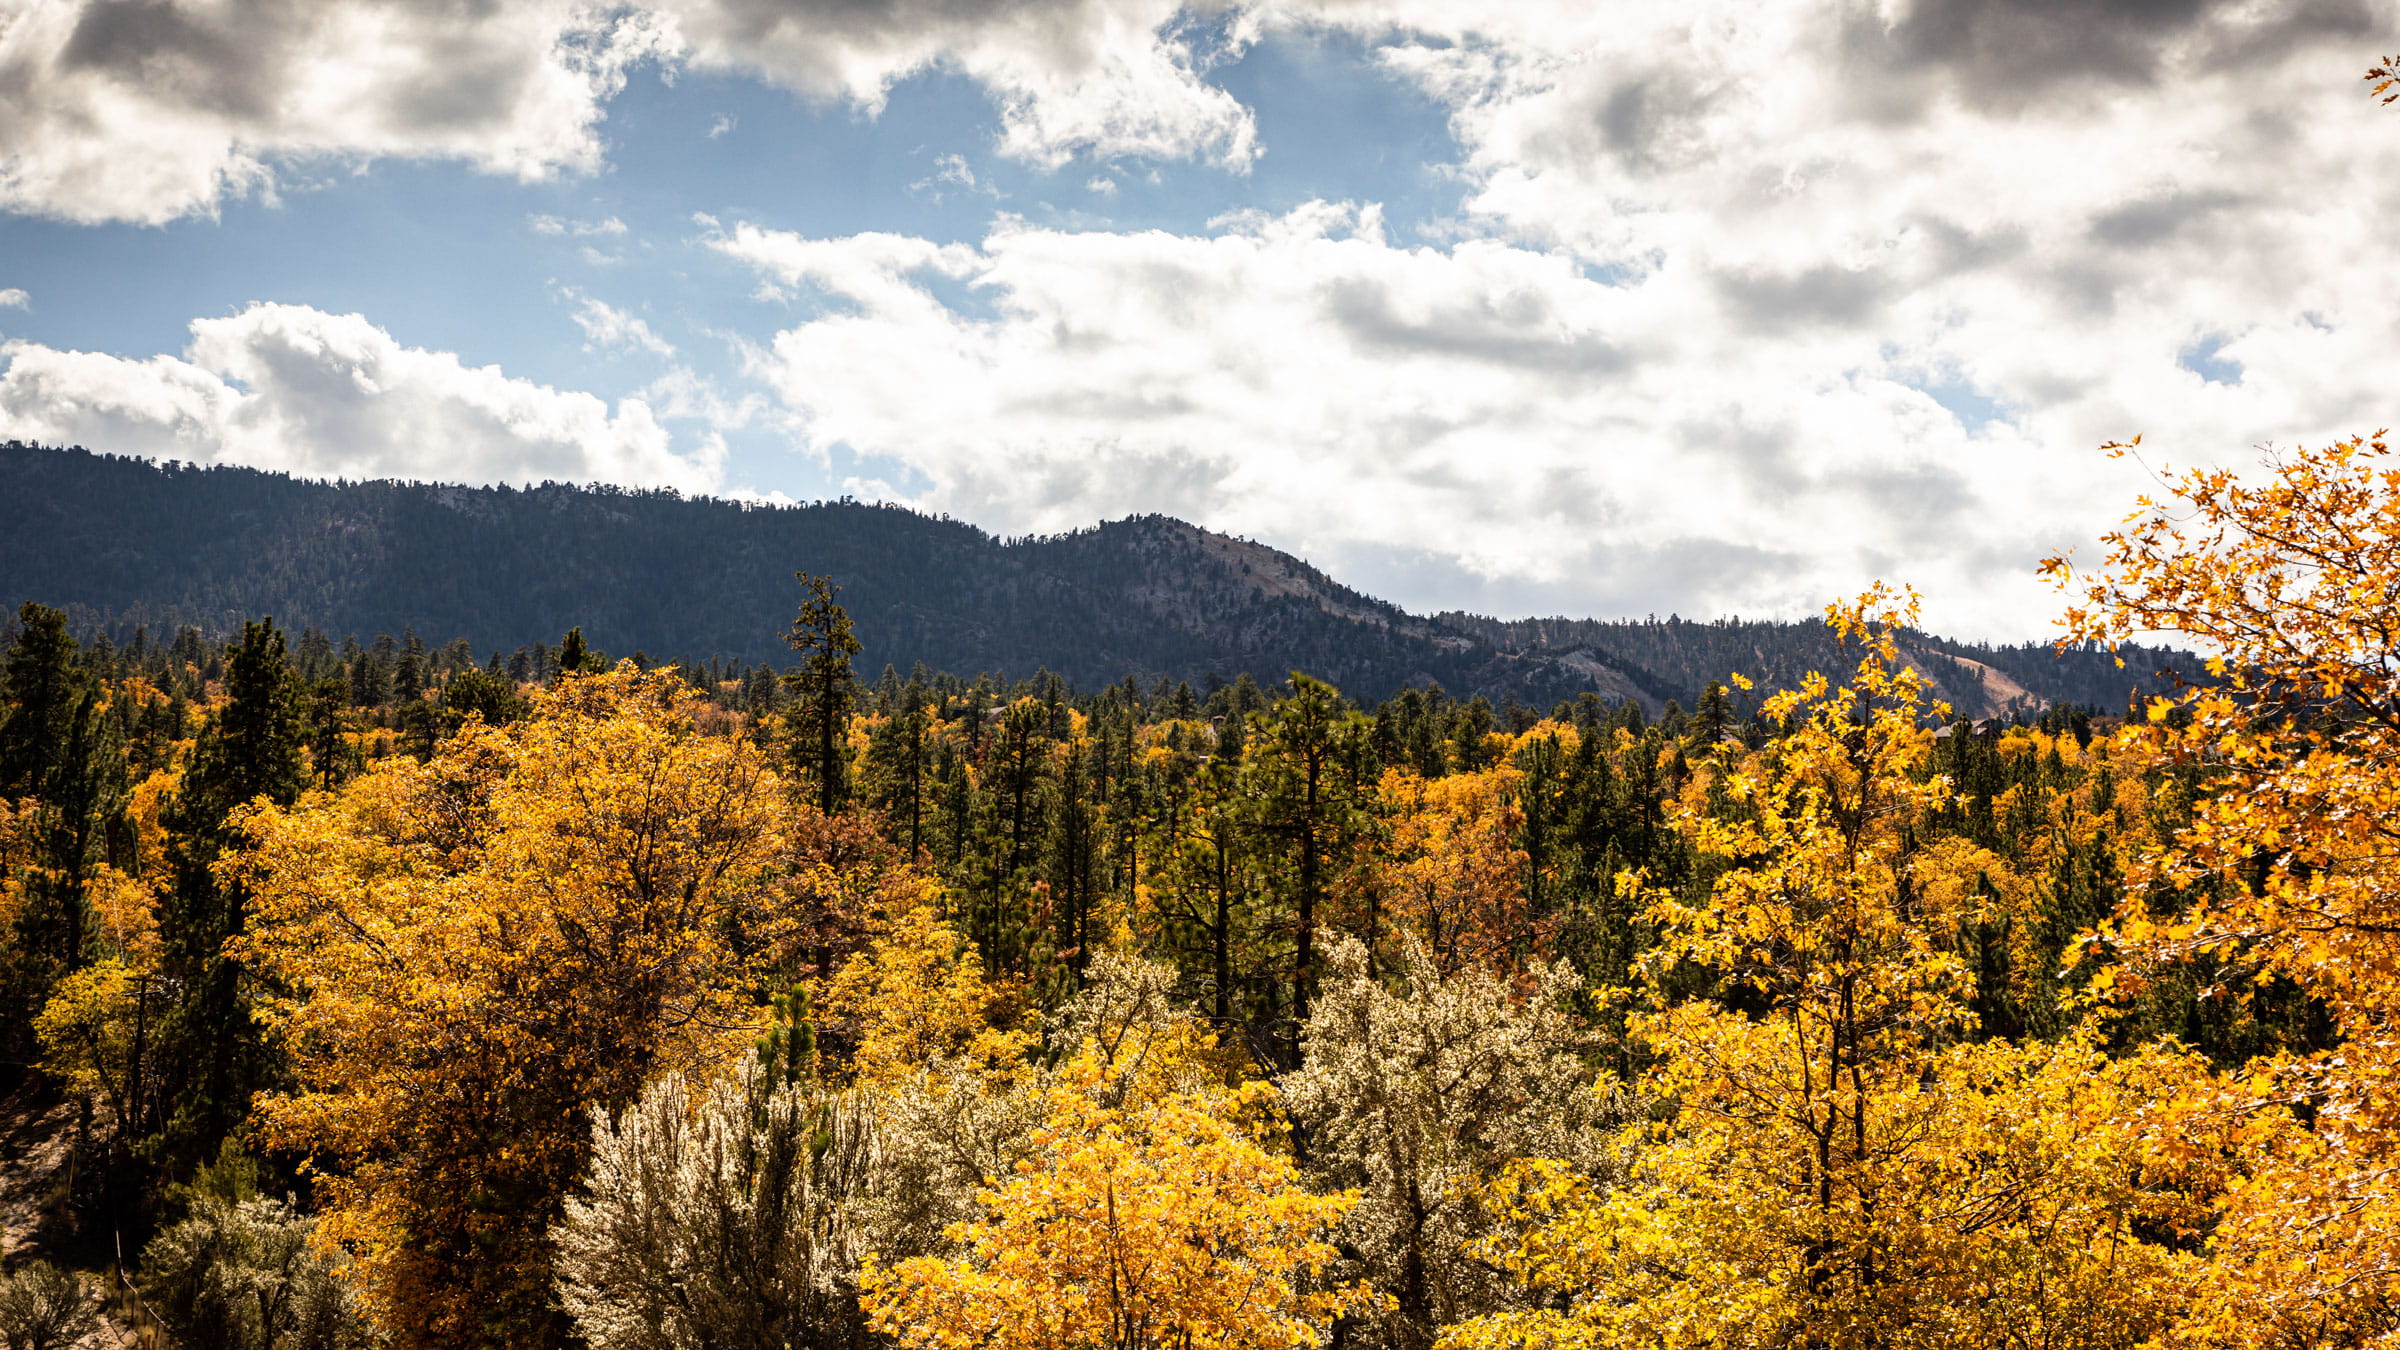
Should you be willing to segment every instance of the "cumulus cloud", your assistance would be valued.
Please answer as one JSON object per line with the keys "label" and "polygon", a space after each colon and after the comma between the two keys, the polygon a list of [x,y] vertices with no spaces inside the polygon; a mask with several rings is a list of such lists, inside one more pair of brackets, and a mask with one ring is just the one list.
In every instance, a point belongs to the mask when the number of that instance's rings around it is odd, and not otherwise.
{"label": "cumulus cloud", "polygon": [[30,307],[30,297],[27,291],[20,288],[0,289],[0,308],[17,308],[22,309]]}
{"label": "cumulus cloud", "polygon": [[400,477],[465,482],[601,481],[709,492],[721,484],[722,447],[714,442],[679,451],[643,400],[623,399],[614,408],[589,393],[558,390],[464,363],[454,354],[407,347],[359,315],[332,315],[302,306],[260,304],[233,316],[195,320],[185,352],[138,360],[17,341],[0,343],[0,437],[58,444],[81,443],[121,452],[207,463],[234,463],[316,477]]}
{"label": "cumulus cloud", "polygon": [[[1881,448],[1901,439],[1969,484],[1978,517],[2054,524],[2059,544],[2092,537],[2132,495],[2092,464],[2090,446],[2140,430],[2177,461],[2247,462],[2259,442],[2316,442],[2391,421],[2387,370],[2400,285],[2381,239],[2400,206],[2400,127],[2366,103],[2356,77],[2374,40],[2400,17],[2390,0],[2148,0],[2126,5],[2061,5],[2042,0],[1716,0],[1638,7],[1547,2],[1465,8],[1426,0],[1265,0],[1257,13],[1270,32],[1343,31],[1366,40],[1384,67],[1449,107],[1466,195],[1458,230],[1570,254],[1621,290],[1625,306],[1673,312],[1683,385],[1725,389],[1725,417],[1747,440],[1723,468],[1743,483],[1773,483],[1792,447],[1835,432],[1805,404],[1890,386],[1888,406],[1847,429],[1856,472],[1897,476],[1879,508],[1906,510],[1908,477]],[[1823,520],[1843,533],[1882,537],[1895,574],[1927,573],[1891,523],[1853,512]],[[1662,452],[1693,463],[1710,440],[1704,421]],[[2019,454],[2002,474],[1975,461]]]}
{"label": "cumulus cloud", "polygon": [[686,58],[696,67],[750,73],[813,97],[845,99],[876,110],[894,83],[932,67],[955,70],[985,85],[1000,105],[1002,152],[1054,169],[1078,154],[1202,159],[1240,170],[1257,155],[1255,120],[1247,108],[1204,78],[1209,63],[1238,48],[1240,38],[1208,23],[1233,8],[1222,0],[1183,5],[1171,0],[657,0]]}
{"label": "cumulus cloud", "polygon": [[577,306],[570,316],[584,335],[586,351],[632,350],[643,351],[662,358],[674,358],[675,349],[655,332],[642,317],[566,287],[561,294]]}
{"label": "cumulus cloud", "polygon": [[[184,0],[22,0],[0,12],[0,209],[72,220],[158,222],[214,210],[228,197],[271,192],[293,164],[319,159],[452,158],[527,180],[599,168],[605,148],[598,126],[631,65],[644,60],[753,75],[817,98],[845,100],[875,112],[895,82],[930,68],[952,69],[988,87],[999,106],[1001,152],[1052,168],[1078,155],[1202,159],[1239,171],[1258,153],[1252,113],[1205,77],[1211,63],[1240,48],[1214,0],[1189,9],[1169,0],[674,0],[614,5],[565,0],[463,6],[451,0],[269,0],[233,5]],[[734,120],[720,117],[707,134],[730,132]]]}
{"label": "cumulus cloud", "polygon": [[[1819,372],[1801,357],[1695,343],[1679,308],[1689,297],[1595,281],[1572,256],[1485,239],[1414,249],[1387,241],[1376,209],[1318,203],[1282,216],[1241,216],[1210,235],[1075,233],[1008,224],[971,249],[880,235],[818,240],[742,225],[711,240],[809,311],[752,358],[810,446],[896,461],[929,487],[913,500],[1010,530],[1054,530],[1132,511],[1163,510],[1303,549],[1317,560],[1420,595],[1426,557],[1465,576],[1427,597],[1582,610],[1803,611],[1915,554],[1936,560],[1915,579],[1985,594],[1993,556],[2022,570],[2093,474],[2042,484],[2057,458],[2005,425],[1977,437],[1897,371]],[[964,287],[978,303],[954,309],[937,296]]]}
{"label": "cumulus cloud", "polygon": [[491,171],[530,179],[597,166],[603,149],[595,127],[630,63],[655,49],[656,18],[637,11],[601,11],[575,0],[465,6],[445,0],[260,0],[236,5],[183,0],[35,0],[0,15],[0,208],[82,221],[123,220],[152,223],[213,209],[224,197],[273,189],[279,164],[314,157],[454,157]]}

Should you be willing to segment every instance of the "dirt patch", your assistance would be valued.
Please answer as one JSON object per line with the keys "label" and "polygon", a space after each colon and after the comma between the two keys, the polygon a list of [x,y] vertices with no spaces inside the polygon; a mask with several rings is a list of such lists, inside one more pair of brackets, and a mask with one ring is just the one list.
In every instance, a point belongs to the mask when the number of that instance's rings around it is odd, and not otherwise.
{"label": "dirt patch", "polygon": [[2005,673],[1991,666],[1959,656],[1957,662],[1981,678],[1980,696],[1993,714],[2014,708],[2038,706],[2041,701]]}
{"label": "dirt patch", "polygon": [[1205,554],[1225,568],[1228,576],[1255,587],[1268,597],[1302,599],[1331,615],[1378,628],[1392,628],[1392,616],[1370,605],[1353,602],[1336,593],[1336,584],[1319,571],[1282,552],[1256,542],[1187,526]]}
{"label": "dirt patch", "polygon": [[[12,1269],[35,1258],[56,1258],[51,1249],[54,1226],[66,1193],[69,1157],[75,1134],[77,1111],[75,1102],[61,1099],[30,1074],[0,1097],[0,1268]],[[77,1343],[74,1350],[120,1350],[125,1347],[164,1346],[162,1337],[146,1337],[132,1329],[142,1321],[137,1309],[113,1289],[114,1271],[83,1270],[88,1285],[101,1300],[99,1326]]]}
{"label": "dirt patch", "polygon": [[37,1080],[29,1075],[0,1099],[0,1262],[9,1263],[43,1253],[47,1225],[63,1197],[77,1112],[73,1102],[59,1099]]}

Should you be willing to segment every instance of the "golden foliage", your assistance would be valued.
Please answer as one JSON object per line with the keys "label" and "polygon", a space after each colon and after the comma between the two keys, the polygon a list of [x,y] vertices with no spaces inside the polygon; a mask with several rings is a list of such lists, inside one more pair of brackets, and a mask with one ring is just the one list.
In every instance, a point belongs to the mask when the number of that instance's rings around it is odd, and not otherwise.
{"label": "golden foliage", "polygon": [[[2281,1053],[2212,1090],[2187,1093],[2164,1108],[2172,1122],[2234,1132],[2249,1174],[2225,1195],[2202,1309],[2183,1339],[2212,1344],[2381,1345],[2400,1335],[2400,953],[2400,636],[2400,476],[2381,432],[2312,452],[2270,455],[2253,479],[2218,469],[2172,475],[2170,501],[2148,500],[2106,541],[2107,557],[2069,613],[2070,638],[2112,642],[2150,631],[2180,632],[2209,653],[2214,682],[2153,701],[2145,721],[2124,731],[2125,745],[2163,768],[2196,770],[2205,782],[2188,828],[2134,871],[2135,880],[2185,887],[2198,901],[2187,913],[2157,913],[2130,901],[2107,941],[2153,963],[2205,959],[2227,974],[2202,997],[2239,1000],[2278,977],[2296,983],[2329,1011],[2343,1044],[2320,1054]],[[2050,560],[2050,572],[2071,579],[2065,559]]]}
{"label": "golden foliage", "polygon": [[1252,1136],[1266,1124],[1274,1092],[1258,1082],[1233,1089],[1176,1091],[1119,1106],[1107,1104],[1109,1071],[1095,1046],[1067,1065],[1029,1159],[1005,1185],[982,1196],[987,1215],[952,1232],[966,1252],[956,1260],[922,1256],[885,1270],[870,1262],[861,1280],[874,1326],[911,1350],[1132,1350],[1319,1345],[1329,1319],[1364,1296],[1353,1289],[1308,1289],[1335,1256],[1324,1236],[1356,1199],[1355,1193],[1311,1195],[1288,1159],[1263,1149]]}
{"label": "golden foliage", "polygon": [[156,896],[149,884],[102,864],[85,883],[86,898],[95,922],[94,938],[102,949],[121,958],[133,970],[145,972],[156,969],[161,953]]}
{"label": "golden foliage", "polygon": [[[1632,1182],[1607,1194],[1554,1163],[1512,1168],[1498,1190],[1524,1227],[1518,1238],[1487,1243],[1487,1254],[1563,1305],[1478,1318],[1445,1339],[1460,1350],[1523,1346],[2136,1346],[2171,1315],[2186,1259],[2142,1235],[2193,1221],[2194,1206],[2145,1160],[2132,1106],[2189,1070],[2173,1053],[2113,1062],[2085,1039],[2054,1046],[1973,1042],[1966,974],[1949,938],[1988,901],[1961,873],[1990,866],[1974,849],[1919,847],[1917,825],[1951,799],[1947,781],[1922,773],[1931,742],[1920,722],[1947,711],[1925,701],[1917,674],[1899,663],[1893,635],[1916,604],[1879,589],[1828,616],[1868,651],[1846,688],[1814,676],[1764,706],[1790,733],[1759,755],[1723,766],[1712,788],[1717,810],[1686,804],[1677,823],[1722,868],[1705,894],[1646,893],[1661,945],[1646,958],[1654,1006],[1630,1025],[1655,1058],[1642,1089],[1671,1108],[1639,1154]],[[1698,970],[1722,982],[1726,1001],[1671,999],[1668,981]]]}
{"label": "golden foliage", "polygon": [[1506,967],[1542,943],[1526,907],[1523,879],[1528,859],[1514,839],[1523,817],[1517,800],[1523,774],[1505,762],[1487,770],[1451,774],[1428,782],[1411,769],[1387,769],[1376,789],[1376,808],[1389,821],[1390,839],[1374,863],[1392,921],[1422,942],[1445,974],[1472,964]]}
{"label": "golden foliage", "polygon": [[134,832],[135,857],[141,876],[153,877],[166,875],[169,868],[166,849],[166,833],[161,817],[167,806],[176,797],[182,779],[179,773],[157,770],[132,787],[127,799],[126,817]]}
{"label": "golden foliage", "polygon": [[134,1078],[139,989],[135,975],[122,960],[109,956],[72,971],[58,981],[33,1024],[42,1052],[41,1067],[45,1076],[67,1093],[105,1103],[119,1131],[130,1129]]}
{"label": "golden foliage", "polygon": [[1031,1036],[994,1026],[992,1014],[1011,1000],[1014,990],[987,982],[975,949],[938,918],[932,904],[932,884],[926,883],[924,896],[882,919],[868,948],[820,985],[814,1000],[825,1025],[847,1031],[854,1045],[849,1061],[852,1079],[861,1087],[886,1086],[939,1060],[963,1058],[992,1067],[1013,1064],[1026,1052]]}
{"label": "golden foliage", "polygon": [[[0,931],[14,931],[24,905],[26,883],[30,876],[35,853],[36,834],[34,829],[39,803],[31,799],[15,802],[0,797]],[[12,958],[15,954],[12,946],[0,946],[0,959]]]}
{"label": "golden foliage", "polygon": [[491,1344],[495,1327],[541,1327],[549,1321],[548,1229],[590,1146],[586,1107],[624,1105],[658,1072],[716,1070],[745,1043],[747,973],[729,948],[722,920],[775,852],[777,783],[748,744],[693,734],[691,696],[672,673],[639,673],[627,663],[611,674],[568,680],[535,695],[530,717],[500,729],[471,723],[427,763],[387,760],[337,793],[247,815],[248,851],[229,865],[254,888],[253,930],[237,952],[275,991],[265,1013],[290,1050],[302,1088],[258,1104],[267,1140],[327,1164],[320,1239],[345,1244],[374,1318],[408,1345]]}

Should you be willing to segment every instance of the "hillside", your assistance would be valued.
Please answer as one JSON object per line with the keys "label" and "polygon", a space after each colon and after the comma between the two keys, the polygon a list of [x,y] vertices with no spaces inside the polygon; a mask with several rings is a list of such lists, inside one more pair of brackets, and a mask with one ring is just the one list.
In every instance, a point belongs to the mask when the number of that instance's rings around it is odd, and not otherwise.
{"label": "hillside", "polygon": [[[1621,667],[1638,673],[1650,693],[1690,701],[1690,693],[1737,670],[1764,688],[1788,688],[1811,670],[1844,671],[1856,662],[1822,621],[1663,620],[1615,621],[1557,618],[1504,621],[1453,612],[1437,615],[1435,622],[1525,660],[1545,658],[1570,664],[1590,653],[1605,653]],[[1972,716],[1984,717],[2008,710],[2073,702],[2113,712],[2124,707],[2130,691],[2158,687],[2157,673],[2174,668],[2196,677],[2198,664],[2184,654],[2135,646],[2123,648],[2124,668],[2100,651],[2059,653],[2047,642],[2000,645],[1962,642],[1911,632],[1901,643],[1904,658],[1924,677],[1933,696]]]}
{"label": "hillside", "polygon": [[[1268,685],[1301,668],[1368,700],[1423,683],[1541,706],[1582,693],[1689,705],[1707,680],[1739,668],[1769,683],[1840,660],[1820,626],[1598,623],[1417,616],[1351,589],[1288,554],[1161,516],[1135,517],[1060,536],[1003,540],[958,521],[849,501],[778,507],[605,487],[472,488],[407,482],[319,483],[249,469],[171,464],[12,443],[0,446],[0,493],[18,505],[15,527],[0,533],[0,600],[37,599],[122,638],[141,624],[158,636],[185,624],[219,635],[260,614],[341,636],[402,632],[502,651],[556,638],[572,625],[608,652],[782,664],[781,635],[800,599],[794,571],[832,574],[864,645],[859,665],[1028,675],[1044,667],[1087,689],[1124,679],[1250,677]],[[1977,716],[2064,699],[2121,707],[2132,680],[2097,653],[2053,658],[2046,648],[1973,649],[1927,637],[1913,652],[1960,711]]]}

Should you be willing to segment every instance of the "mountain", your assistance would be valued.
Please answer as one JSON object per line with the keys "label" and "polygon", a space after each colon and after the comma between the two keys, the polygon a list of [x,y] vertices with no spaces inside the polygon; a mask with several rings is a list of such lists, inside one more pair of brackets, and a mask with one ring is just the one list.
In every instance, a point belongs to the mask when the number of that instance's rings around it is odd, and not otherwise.
{"label": "mountain", "polygon": [[[1859,660],[1823,621],[1664,620],[1620,621],[1556,618],[1506,621],[1453,612],[1436,615],[1432,622],[1524,661],[1549,660],[1571,665],[1605,654],[1619,669],[1633,673],[1645,694],[1691,705],[1695,691],[1738,670],[1763,690],[1792,687],[1811,670],[1846,674]],[[1898,641],[1902,657],[1921,674],[1931,695],[1967,716],[1981,718],[2061,704],[2080,704],[2112,713],[2124,710],[2130,697],[2164,688],[2170,671],[2190,680],[2205,677],[2201,662],[2185,653],[2129,645],[2116,655],[2096,650],[2058,651],[2048,642],[1999,645],[1960,642],[1911,631]]]}
{"label": "mountain", "polygon": [[[262,614],[339,636],[414,631],[433,642],[463,636],[481,652],[555,641],[572,625],[610,653],[783,664],[782,634],[801,600],[795,570],[832,575],[864,646],[858,665],[1029,675],[1044,667],[1087,689],[1118,681],[1249,676],[1266,686],[1301,668],[1367,700],[1430,681],[1460,696],[1515,697],[1538,708],[1582,693],[1690,705],[1706,682],[1738,668],[1778,681],[1799,663],[1843,667],[1822,625],[1501,621],[1454,614],[1423,618],[1353,590],[1289,554],[1162,516],[1135,517],[1057,536],[1000,539],[959,521],[852,501],[776,506],[607,487],[474,488],[410,482],[325,483],[243,468],[199,466],[0,443],[0,498],[16,503],[14,525],[0,533],[0,600],[34,599],[66,610],[80,627],[127,637],[138,624],[159,635],[186,624],[221,635]],[[1984,649],[1922,636],[1910,653],[1966,715],[2068,700],[2120,708],[2136,679],[2096,652],[2054,657],[2046,647]]]}

